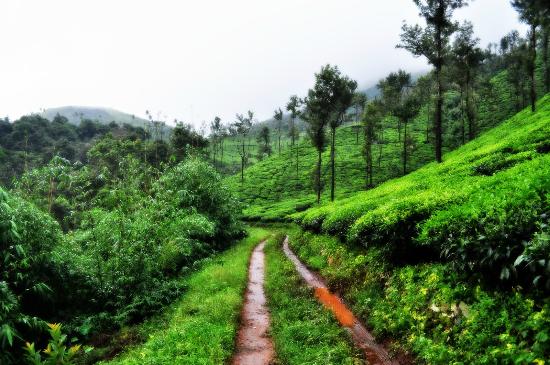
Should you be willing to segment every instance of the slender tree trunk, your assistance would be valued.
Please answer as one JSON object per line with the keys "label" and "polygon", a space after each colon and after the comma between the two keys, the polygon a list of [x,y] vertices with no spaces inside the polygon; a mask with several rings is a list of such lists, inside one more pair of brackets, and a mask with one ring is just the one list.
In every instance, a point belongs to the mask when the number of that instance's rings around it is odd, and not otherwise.
{"label": "slender tree trunk", "polygon": [[320,202],[321,194],[321,170],[322,156],[322,152],[319,148],[318,153],[317,169],[316,176],[316,182],[317,204],[321,203]]}
{"label": "slender tree trunk", "polygon": [[437,63],[435,68],[437,88],[436,103],[434,123],[435,141],[435,157],[437,162],[442,162],[442,118],[443,96],[443,83],[442,79],[443,53],[442,29],[440,27],[436,27],[436,41]]}
{"label": "slender tree trunk", "polygon": [[530,89],[531,109],[533,113],[536,109],[536,81],[535,77],[536,49],[536,26],[534,23],[531,27],[531,35],[530,39],[531,47],[530,63],[531,63],[530,70],[530,74],[531,82]]}
{"label": "slender tree trunk", "polygon": [[474,109],[474,105],[472,105],[472,87],[470,86],[471,82],[471,75],[468,69],[466,77],[466,113],[468,120],[468,140],[470,141],[475,138],[477,132],[476,117]]}
{"label": "slender tree trunk", "polygon": [[281,128],[279,125],[278,134],[278,152],[280,155],[281,151]]}
{"label": "slender tree trunk", "polygon": [[372,167],[373,169],[372,162],[373,164],[372,157],[372,138],[370,137],[371,133],[368,128],[365,128],[365,142],[366,164],[366,189],[368,189],[372,187]]}
{"label": "slender tree trunk", "polygon": [[403,175],[406,175],[407,173],[407,157],[408,159],[407,152],[407,121],[404,121],[403,124],[404,130],[403,149]]}
{"label": "slender tree trunk", "polygon": [[435,146],[435,157],[437,162],[442,162],[442,115],[443,93],[443,89],[441,77],[441,67],[436,68],[437,88],[436,105],[435,109],[434,122]]}
{"label": "slender tree trunk", "polygon": [[464,92],[464,88],[466,87],[461,87],[460,90],[460,97],[461,125],[461,144],[464,145],[465,143],[465,121],[466,117],[465,114]]}
{"label": "slender tree trunk", "polygon": [[550,25],[543,26],[543,42],[542,46],[543,58],[544,69],[545,83],[545,91],[546,93],[550,92],[550,68],[548,51],[548,47],[550,39],[549,40],[550,34]]}
{"label": "slender tree trunk", "polygon": [[332,128],[331,133],[331,155],[330,153],[331,163],[331,201],[334,201],[335,193],[335,138],[336,128]]}
{"label": "slender tree trunk", "polygon": [[245,155],[245,139],[243,139],[242,146],[241,164],[241,182],[244,182],[244,173]]}
{"label": "slender tree trunk", "polygon": [[224,139],[222,138],[220,142],[221,151],[220,162],[220,167],[223,167],[223,162],[224,146]]}
{"label": "slender tree trunk", "polygon": [[298,180],[299,174],[299,146],[300,145],[296,144],[296,174]]}

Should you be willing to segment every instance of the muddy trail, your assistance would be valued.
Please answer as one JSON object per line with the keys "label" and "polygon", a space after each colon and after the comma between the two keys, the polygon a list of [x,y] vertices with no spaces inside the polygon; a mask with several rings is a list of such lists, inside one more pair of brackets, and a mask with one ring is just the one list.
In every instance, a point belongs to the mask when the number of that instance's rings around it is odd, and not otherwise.
{"label": "muddy trail", "polygon": [[232,365],[267,365],[272,363],[274,356],[274,348],[273,343],[268,334],[270,324],[269,313],[266,303],[266,299],[264,291],[264,282],[265,262],[264,247],[266,242],[264,241],[257,245],[252,254],[249,266],[249,280],[243,308],[241,316],[241,326],[238,334],[236,346],[236,351],[232,361]]}
{"label": "muddy trail", "polygon": [[395,365],[400,363],[395,360],[392,360],[386,350],[380,345],[376,343],[372,335],[347,307],[340,297],[330,292],[322,279],[317,275],[311,272],[297,257],[290,248],[288,244],[288,237],[286,237],[283,246],[283,250],[286,256],[292,261],[298,272],[308,285],[314,289],[316,297],[322,304],[333,312],[340,324],[350,332],[352,339],[356,346],[362,350],[369,365]]}

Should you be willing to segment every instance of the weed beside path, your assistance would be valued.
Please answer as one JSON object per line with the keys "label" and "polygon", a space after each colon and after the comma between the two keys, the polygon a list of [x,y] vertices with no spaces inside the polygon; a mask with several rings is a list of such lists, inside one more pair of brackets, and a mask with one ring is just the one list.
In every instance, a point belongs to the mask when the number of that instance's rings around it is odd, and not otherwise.
{"label": "weed beside path", "polygon": [[317,365],[340,364],[344,365],[363,364],[360,354],[353,348],[349,335],[338,324],[333,315],[314,299],[312,291],[305,285],[297,274],[291,262],[285,258],[280,247],[284,236],[280,235],[274,239],[270,239],[265,249],[267,267],[266,274],[266,293],[271,314],[271,334],[275,343],[278,364],[296,365],[300,364]]}
{"label": "weed beside path", "polygon": [[177,303],[158,320],[148,326],[149,330],[148,340],[116,358],[107,364],[187,364],[201,365],[223,364],[230,358],[233,352],[240,310],[242,306],[244,290],[247,282],[248,264],[250,253],[256,244],[268,235],[268,231],[260,228],[250,228],[248,237],[229,250],[213,258],[204,268],[185,279],[189,289]]}

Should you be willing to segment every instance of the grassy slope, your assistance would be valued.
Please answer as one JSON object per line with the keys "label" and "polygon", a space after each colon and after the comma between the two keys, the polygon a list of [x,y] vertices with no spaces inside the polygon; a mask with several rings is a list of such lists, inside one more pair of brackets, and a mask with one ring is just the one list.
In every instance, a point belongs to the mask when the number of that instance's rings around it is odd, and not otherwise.
{"label": "grassy slope", "polygon": [[277,354],[277,360],[279,364],[297,365],[308,364],[312,365],[331,364],[359,364],[361,357],[351,345],[348,334],[340,327],[331,313],[325,309],[315,299],[312,291],[307,288],[296,272],[292,264],[283,254],[281,249],[282,235],[271,239],[265,249],[267,266],[266,275],[266,293],[271,314],[271,334],[274,340]]}
{"label": "grassy slope", "polygon": [[545,364],[541,361],[550,355],[547,342],[550,325],[550,303],[536,302],[516,292],[500,292],[483,289],[480,285],[472,285],[459,279],[456,271],[446,265],[437,263],[399,266],[392,266],[385,258],[382,251],[376,248],[367,249],[356,246],[343,245],[339,240],[333,237],[308,233],[293,233],[290,238],[290,245],[299,257],[309,266],[323,275],[333,289],[341,293],[357,315],[368,325],[379,341],[390,340],[390,349],[411,353],[420,364]]}
{"label": "grassy slope", "polygon": [[[319,236],[307,233],[295,235],[290,242],[301,258],[327,278],[334,289],[340,290],[380,338],[393,338],[396,346],[411,352],[424,362],[436,364],[461,363],[539,363],[550,355],[550,303],[546,293],[529,298],[518,285],[513,291],[499,290],[482,284],[489,278],[498,281],[500,264],[513,262],[523,249],[523,242],[529,241],[539,220],[543,221],[550,202],[550,156],[547,152],[550,144],[550,94],[539,101],[537,114],[525,110],[470,143],[444,156],[444,163],[428,165],[404,177],[389,181],[372,190],[294,215],[304,228],[340,237]],[[428,246],[444,255],[450,252],[449,261],[416,263],[410,259],[419,256],[419,245]],[[387,253],[405,248],[398,264],[388,258]],[[464,260],[477,270],[458,270],[449,263],[465,264]],[[504,266],[499,276],[512,270],[512,266]]]}
{"label": "grassy slope", "polygon": [[184,280],[188,287],[186,294],[159,318],[144,324],[141,330],[147,341],[114,359],[108,364],[222,364],[232,355],[238,320],[242,304],[243,293],[247,283],[248,263],[250,252],[257,243],[268,235],[267,231],[257,228],[252,228],[248,237],[226,252],[214,258],[202,269]]}
{"label": "grassy slope", "polygon": [[414,214],[419,214],[419,219],[426,218],[431,212],[449,204],[462,202],[479,189],[488,188],[502,178],[497,172],[505,173],[507,169],[513,168],[519,172],[525,167],[540,165],[544,169],[549,156],[535,151],[550,140],[550,95],[539,101],[539,111],[533,115],[527,109],[466,145],[445,155],[443,164],[432,163],[404,177],[388,181],[374,189],[356,194],[349,198],[335,203],[313,208],[305,212],[293,215],[305,226],[346,238],[352,241],[360,241],[370,234],[376,225],[381,229],[389,229]]}
{"label": "grassy slope", "polygon": [[[314,194],[312,188],[312,173],[316,163],[317,153],[307,138],[303,138],[298,147],[299,153],[298,174],[296,170],[296,150],[286,149],[280,155],[276,154],[269,158],[255,164],[245,170],[245,182],[241,183],[239,174],[230,177],[226,180],[235,189],[246,206],[244,214],[247,219],[261,219],[266,221],[281,220],[287,215],[308,207],[314,202]],[[345,125],[337,130],[336,161],[336,198],[343,198],[365,187],[364,173],[364,160],[362,154],[363,135],[359,132],[359,138],[351,125]],[[396,122],[390,119],[384,122],[384,141],[381,145],[383,154],[380,163],[380,168],[375,168],[374,182],[378,183],[402,174],[401,150],[402,146],[398,141],[398,134]],[[409,125],[408,132],[414,139],[414,150],[409,161],[409,170],[417,169],[432,159],[432,145],[425,143],[425,122],[426,114],[424,110],[415,121]],[[329,194],[329,149],[323,153],[323,182],[327,187],[322,195],[325,201]],[[374,147],[375,157],[378,157],[378,147]]]}

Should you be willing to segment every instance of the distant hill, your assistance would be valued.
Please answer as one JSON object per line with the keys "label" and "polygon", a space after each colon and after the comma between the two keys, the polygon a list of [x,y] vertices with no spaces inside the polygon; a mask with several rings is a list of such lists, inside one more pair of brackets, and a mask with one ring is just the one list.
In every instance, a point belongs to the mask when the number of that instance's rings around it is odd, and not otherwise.
{"label": "distant hill", "polygon": [[133,115],[110,108],[100,107],[72,106],[62,106],[64,107],[50,108],[40,114],[51,121],[58,113],[68,119],[70,123],[78,125],[82,119],[90,119],[107,124],[114,121],[120,124],[126,123],[135,126],[143,127],[148,121],[145,119],[137,117]]}

